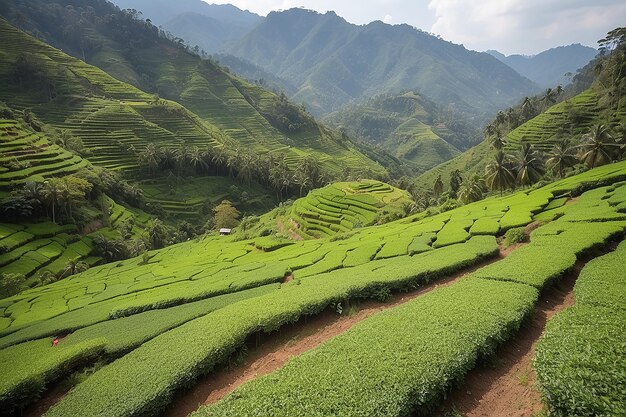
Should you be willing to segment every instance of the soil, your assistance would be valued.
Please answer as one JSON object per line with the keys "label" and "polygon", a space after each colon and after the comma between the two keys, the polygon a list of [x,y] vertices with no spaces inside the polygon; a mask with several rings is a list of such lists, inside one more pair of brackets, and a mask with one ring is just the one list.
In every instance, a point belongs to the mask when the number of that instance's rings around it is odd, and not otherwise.
{"label": "soil", "polygon": [[69,384],[57,384],[50,389],[49,389],[41,399],[36,403],[22,411],[21,417],[41,417],[54,405],[63,399],[70,389]]}
{"label": "soil", "polygon": [[476,270],[501,259],[506,255],[489,260],[451,276],[423,286],[415,291],[393,295],[391,300],[385,303],[372,300],[364,301],[357,305],[344,307],[349,313],[341,317],[332,311],[326,311],[318,316],[306,318],[292,325],[286,326],[276,333],[265,335],[265,339],[248,347],[248,354],[243,365],[222,369],[203,378],[190,391],[180,394],[162,416],[167,417],[183,417],[198,409],[202,405],[215,403],[246,382],[261,376],[269,374],[282,367],[292,357],[300,355],[345,332],[361,321],[383,311],[408,302],[439,287],[450,285]]}
{"label": "soil", "polygon": [[479,366],[470,372],[461,386],[450,393],[435,416],[442,417],[461,415],[467,417],[505,416],[510,417],[530,417],[540,415],[543,409],[541,397],[536,387],[536,375],[532,366],[536,344],[544,330],[546,324],[555,314],[574,304],[573,286],[585,262],[579,262],[574,270],[543,293],[540,298],[534,313],[530,320],[525,323],[515,338],[500,348],[491,363]]}

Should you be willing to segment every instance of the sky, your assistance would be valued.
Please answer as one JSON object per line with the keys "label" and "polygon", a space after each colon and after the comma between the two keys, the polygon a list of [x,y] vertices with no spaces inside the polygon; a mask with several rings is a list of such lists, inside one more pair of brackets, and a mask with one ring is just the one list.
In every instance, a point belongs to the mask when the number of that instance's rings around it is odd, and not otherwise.
{"label": "sky", "polygon": [[204,0],[210,3],[230,3],[242,9],[265,15],[274,10],[287,9],[301,6],[321,12],[332,10],[350,22],[363,25],[377,19],[392,24],[406,23],[425,31],[438,35],[447,40],[477,51],[495,49],[507,55],[514,54],[531,55],[553,47],[575,43],[596,47],[598,41],[610,30],[626,24],[626,1],[622,0],[227,0]]}

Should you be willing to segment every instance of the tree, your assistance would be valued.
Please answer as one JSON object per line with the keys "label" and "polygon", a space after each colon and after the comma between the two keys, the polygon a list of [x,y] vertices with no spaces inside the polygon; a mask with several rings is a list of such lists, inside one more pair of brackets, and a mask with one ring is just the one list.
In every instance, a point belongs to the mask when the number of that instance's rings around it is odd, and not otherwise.
{"label": "tree", "polygon": [[0,276],[0,298],[6,298],[16,294],[20,292],[26,288],[25,284],[26,278],[24,274],[18,273],[2,273]]}
{"label": "tree", "polygon": [[215,228],[219,229],[224,228],[232,228],[236,227],[239,223],[240,213],[233,205],[229,200],[223,200],[218,206],[213,209],[214,215],[214,220]]}
{"label": "tree", "polygon": [[560,178],[563,178],[565,171],[576,163],[576,157],[573,149],[567,139],[557,142],[548,154],[548,158],[546,162],[547,167],[552,170],[552,172]]}
{"label": "tree", "polygon": [[140,164],[148,167],[151,174],[155,174],[161,163],[162,159],[160,151],[158,147],[153,143],[149,143],[139,155],[138,158]]}
{"label": "tree", "polygon": [[63,190],[64,184],[62,180],[58,178],[50,178],[44,182],[42,193],[45,201],[51,206],[52,210],[52,219],[53,223],[56,223],[56,208],[59,204],[61,200],[61,194]]}
{"label": "tree", "polygon": [[516,179],[518,184],[523,185],[528,185],[537,182],[545,172],[542,160],[534,149],[532,145],[528,143],[523,143],[517,157],[515,170],[517,174]]}
{"label": "tree", "polygon": [[437,199],[438,198],[439,198],[443,192],[443,188],[444,186],[441,175],[439,175],[436,180],[433,187],[433,191]]}
{"label": "tree", "polygon": [[475,175],[470,178],[464,181],[459,188],[458,197],[462,202],[466,204],[477,201],[482,199],[483,195],[486,191],[486,187],[484,179],[478,175]]}
{"label": "tree", "polygon": [[486,173],[486,180],[487,184],[491,190],[499,190],[501,195],[505,189],[515,185],[515,177],[511,171],[510,167],[510,163],[506,155],[502,152],[498,152],[496,155],[495,160],[487,166]]}
{"label": "tree", "polygon": [[169,233],[166,227],[161,220],[157,218],[152,223],[148,231],[149,241],[152,249],[156,249],[163,248],[167,243],[169,237]]}
{"label": "tree", "polygon": [[463,181],[463,178],[460,170],[456,169],[451,173],[450,182],[450,186],[451,194],[452,198],[457,198],[457,195],[460,187]]}
{"label": "tree", "polygon": [[63,270],[61,274],[60,278],[65,278],[85,271],[90,268],[88,264],[79,260],[79,258],[75,258],[68,263]]}
{"label": "tree", "polygon": [[500,151],[505,147],[506,143],[506,140],[502,134],[501,133],[499,129],[496,132],[496,134],[490,137],[490,146],[498,151]]}
{"label": "tree", "polygon": [[597,166],[606,164],[612,161],[617,149],[619,146],[613,139],[607,126],[600,124],[592,127],[590,132],[582,137],[583,142],[579,147],[581,151],[580,159],[588,168],[592,169]]}

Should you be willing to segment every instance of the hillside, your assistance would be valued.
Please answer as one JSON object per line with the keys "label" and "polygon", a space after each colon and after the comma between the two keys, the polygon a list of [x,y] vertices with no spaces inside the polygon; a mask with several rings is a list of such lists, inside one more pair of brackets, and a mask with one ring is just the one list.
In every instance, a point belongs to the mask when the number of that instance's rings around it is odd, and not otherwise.
{"label": "hillside", "polygon": [[165,0],[114,0],[113,3],[123,9],[134,9],[140,11],[144,18],[149,18],[156,25],[170,32],[177,37],[182,38],[192,46],[198,46],[207,53],[211,54],[221,51],[228,42],[237,41],[263,20],[262,17],[250,12],[241,10],[231,4],[209,4],[200,0],[169,1]]}
{"label": "hillside", "polygon": [[[0,301],[4,315],[0,332],[0,369],[4,376],[0,389],[3,410],[9,410],[35,400],[41,387],[84,365],[103,359],[102,365],[83,375],[78,385],[47,412],[46,416],[95,415],[119,416],[160,413],[202,375],[212,378],[241,348],[256,353],[254,341],[272,337],[272,332],[312,320],[322,312],[332,315],[367,299],[391,300],[396,293],[409,291],[412,296],[402,304],[383,307],[385,313],[361,318],[351,330],[321,343],[317,349],[302,352],[267,378],[254,378],[231,395],[199,411],[199,415],[241,415],[264,412],[298,417],[314,409],[322,415],[355,411],[376,415],[381,409],[389,417],[424,411],[435,404],[477,364],[477,358],[516,338],[522,322],[542,303],[542,291],[577,265],[624,236],[626,216],[626,162],[610,164],[532,191],[487,199],[451,211],[430,215],[421,214],[381,226],[364,228],[341,240],[323,239],[286,243],[269,239],[236,241],[227,237],[209,237],[150,252],[148,256],[93,268],[80,275]],[[620,345],[619,318],[602,323],[612,336],[603,338],[604,351],[584,350],[597,361],[600,354],[608,361],[599,363],[592,372],[604,375],[618,362],[617,350]],[[495,235],[540,220],[542,225],[532,232],[529,243],[500,258]],[[624,296],[622,285],[587,293],[606,303]],[[596,379],[559,375],[554,383],[575,382],[595,386]],[[610,388],[605,395],[607,405],[619,407],[624,401],[617,389]],[[408,392],[420,392],[419,402],[405,402]],[[552,383],[541,386],[549,394],[561,393]],[[449,284],[435,289],[428,282],[448,279]],[[617,266],[622,257],[597,258]],[[618,376],[605,376],[611,382],[602,386],[616,387]],[[608,317],[622,317],[612,306]],[[469,272],[461,278],[450,278],[455,272]],[[550,360],[563,361],[569,358],[551,355]],[[424,293],[414,291],[422,287],[434,290]],[[53,345],[53,335],[65,336]],[[547,378],[550,369],[538,370]],[[577,304],[590,302],[577,296]],[[548,406],[560,406],[556,398]],[[298,342],[288,338],[285,346]]]}
{"label": "hillside", "polygon": [[422,172],[453,158],[462,150],[466,150],[477,142],[480,135],[479,130],[470,122],[457,113],[446,111],[431,101],[413,91],[396,95],[382,95],[369,100],[365,104],[349,106],[324,118],[325,122],[343,130],[353,137],[359,137],[388,151],[400,159],[406,161],[415,167],[417,172]]}
{"label": "hillside", "polygon": [[409,193],[381,182],[370,180],[362,180],[357,182],[347,182],[335,183],[309,192],[307,196],[298,199],[289,205],[284,205],[256,219],[251,219],[239,228],[241,237],[277,235],[282,239],[301,240],[330,237],[353,231],[362,227],[389,222],[410,214],[414,202]]}
{"label": "hillside", "polygon": [[122,9],[134,9],[142,12],[145,18],[149,18],[159,25],[164,24],[176,16],[185,13],[194,13],[209,17],[224,23],[250,28],[259,23],[263,18],[256,14],[246,10],[242,10],[231,4],[212,4],[199,0],[178,0],[174,2],[166,0],[116,0],[111,2]]}
{"label": "hillside", "polygon": [[512,68],[523,76],[531,80],[543,88],[548,88],[568,84],[571,80],[571,74],[574,74],[592,60],[599,53],[596,49],[578,44],[574,44],[567,46],[562,46],[544,51],[536,55],[529,56],[521,55],[512,55],[506,56],[496,51],[491,50],[487,52]]}
{"label": "hillside", "polygon": [[[360,153],[352,142],[343,142],[341,136],[318,124],[310,117],[284,99],[226,73],[219,67],[178,48],[157,44],[135,61],[157,68],[159,62],[163,64],[158,82],[166,86],[170,94],[161,91],[161,97],[168,96],[180,100],[186,107],[156,97],[115,79],[102,71],[73,58],[30,37],[2,22],[1,27],[6,44],[3,49],[2,84],[0,96],[16,108],[30,108],[45,122],[71,131],[82,138],[87,148],[93,148],[92,163],[116,170],[136,170],[137,155],[149,143],[165,143],[170,147],[195,146],[205,150],[209,144],[232,154],[239,148],[258,155],[270,153],[283,157],[289,167],[294,168],[306,157],[316,158],[329,178],[341,175],[347,170],[361,171],[369,170],[375,175],[384,175],[384,169]],[[39,79],[22,86],[17,83],[12,65],[25,54],[31,69],[24,76]],[[168,69],[168,62],[172,62],[180,67]],[[46,82],[51,83],[43,91],[40,85]],[[285,132],[273,127],[269,120]]]}
{"label": "hillside", "polygon": [[419,31],[407,25],[390,26],[378,21],[364,26],[351,25],[333,12],[321,14],[308,10],[293,9],[283,12],[273,12],[240,41],[226,49],[229,53],[248,60],[269,72],[287,80],[298,87],[298,92],[292,97],[295,101],[304,102],[314,114],[325,114],[336,110],[355,99],[372,97],[378,94],[416,89],[429,98],[443,105],[449,105],[457,110],[480,115],[494,111],[534,91],[536,87],[507,66],[487,54],[474,52]]}
{"label": "hillside", "polygon": [[[626,123],[626,99],[623,93],[623,84],[612,85],[609,79],[615,78],[615,68],[619,71],[626,61],[623,54],[624,43],[622,39],[614,53],[600,56],[580,70],[574,77],[574,83],[564,89],[564,97],[571,97],[553,105],[555,90],[549,89],[542,95],[524,100],[516,106],[500,112],[490,125],[496,131],[490,135],[485,134],[486,139],[478,145],[453,159],[430,170],[418,177],[415,182],[415,190],[420,193],[427,193],[431,191],[436,180],[440,175],[444,184],[448,184],[452,173],[458,170],[465,178],[469,178],[475,174],[484,175],[486,166],[493,160],[496,152],[491,143],[497,136],[501,136],[504,143],[503,152],[514,157],[524,143],[530,144],[538,154],[539,159],[545,162],[556,144],[566,142],[567,152],[573,155],[581,154],[580,149],[584,136],[589,134],[593,126],[604,126],[612,141],[623,141],[623,130]],[[538,115],[521,124],[517,121],[526,113],[525,103]],[[607,146],[613,150],[618,149],[614,142],[609,141]],[[572,97],[572,93],[587,88]]]}

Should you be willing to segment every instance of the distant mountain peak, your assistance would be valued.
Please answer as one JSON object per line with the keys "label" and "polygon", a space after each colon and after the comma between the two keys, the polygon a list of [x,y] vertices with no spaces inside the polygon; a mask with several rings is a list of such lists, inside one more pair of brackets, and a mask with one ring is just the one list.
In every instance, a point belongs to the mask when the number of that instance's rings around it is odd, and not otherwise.
{"label": "distant mountain peak", "polygon": [[566,84],[570,80],[563,74],[570,73],[574,73],[579,69],[583,67],[597,55],[598,51],[591,47],[585,46],[579,43],[575,43],[569,45],[559,46],[552,48],[534,55],[530,55],[512,54],[507,56],[497,51],[491,50],[485,52],[508,65],[524,76],[533,81],[543,88],[552,87],[559,84]]}

